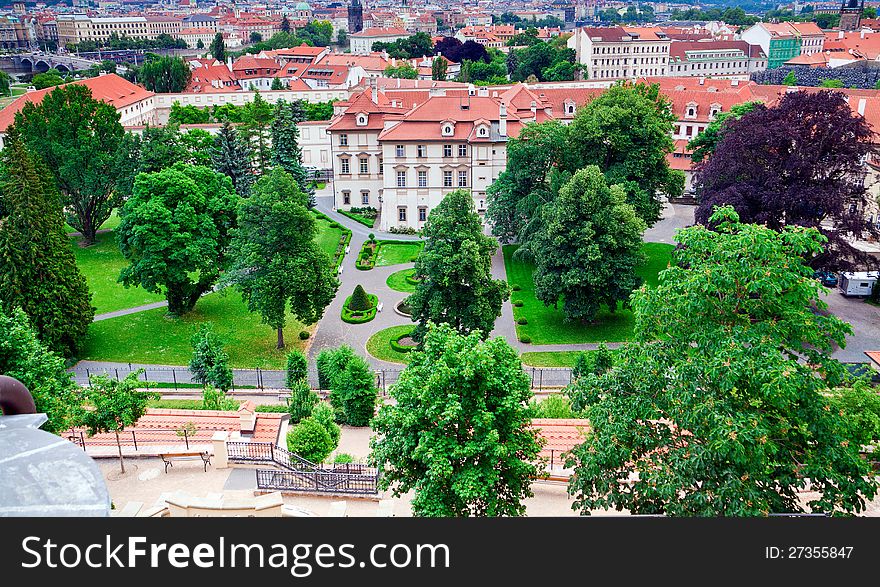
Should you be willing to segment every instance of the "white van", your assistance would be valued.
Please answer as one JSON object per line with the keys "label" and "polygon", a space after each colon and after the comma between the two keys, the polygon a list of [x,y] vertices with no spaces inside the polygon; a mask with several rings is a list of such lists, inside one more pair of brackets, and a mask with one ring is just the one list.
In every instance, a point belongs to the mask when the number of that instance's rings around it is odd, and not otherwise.
{"label": "white van", "polygon": [[840,274],[840,278],[838,286],[842,294],[846,296],[866,296],[871,295],[872,290],[880,277],[880,273],[876,272],[844,272]]}

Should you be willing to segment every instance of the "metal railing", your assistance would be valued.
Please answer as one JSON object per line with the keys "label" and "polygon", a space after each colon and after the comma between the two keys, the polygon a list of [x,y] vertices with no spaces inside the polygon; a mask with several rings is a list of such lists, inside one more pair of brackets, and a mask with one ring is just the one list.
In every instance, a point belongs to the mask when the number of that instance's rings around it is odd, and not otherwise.
{"label": "metal railing", "polygon": [[341,464],[323,465],[314,463],[271,443],[235,442],[227,442],[227,457],[230,462],[270,464],[275,465],[275,469],[257,469],[257,488],[263,490],[299,491],[328,493],[343,493],[374,494],[378,493],[378,470],[362,464]]}
{"label": "metal railing", "polygon": [[309,471],[290,471],[275,469],[268,470],[258,469],[256,475],[258,489],[270,491],[293,491],[340,494],[378,494],[378,475],[372,474],[345,473],[325,470]]}
{"label": "metal railing", "polygon": [[[161,383],[167,389],[184,390],[192,389],[193,393],[200,394],[202,389],[192,379],[192,375],[186,367],[169,367],[128,364],[123,366],[106,369],[74,368],[69,370],[75,382],[83,386],[89,385],[89,378],[93,375],[106,374],[115,379],[125,378],[129,373],[142,369],[143,373],[139,376],[140,380]],[[233,381],[231,392],[245,393],[249,390],[272,390],[287,389],[286,374],[284,370],[257,369],[233,369]],[[532,388],[539,390],[565,387],[572,382],[571,368],[535,367],[524,366],[523,370],[530,378]],[[382,394],[387,396],[390,386],[395,383],[404,369],[379,369],[374,371],[376,378],[376,386]],[[309,368],[308,379],[312,389],[321,389],[317,371],[313,365]]]}

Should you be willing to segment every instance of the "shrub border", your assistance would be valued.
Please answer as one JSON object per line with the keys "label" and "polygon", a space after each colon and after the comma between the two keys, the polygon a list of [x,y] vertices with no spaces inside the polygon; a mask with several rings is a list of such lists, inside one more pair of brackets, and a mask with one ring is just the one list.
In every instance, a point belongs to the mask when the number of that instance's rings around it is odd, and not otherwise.
{"label": "shrub border", "polygon": [[350,212],[346,210],[339,209],[338,212],[343,215],[350,219],[363,225],[369,228],[373,228],[376,220],[369,220],[365,217],[361,216],[358,214]]}
{"label": "shrub border", "polygon": [[365,252],[369,250],[368,247],[371,243],[368,239],[363,244],[358,254],[356,261],[356,269],[364,271],[374,269],[376,263],[379,246],[379,242],[372,243],[375,245],[372,251],[366,261],[362,263],[361,259],[362,259]]}
{"label": "shrub border", "polygon": [[341,319],[345,322],[351,324],[360,324],[368,322],[374,319],[377,312],[378,300],[378,296],[371,294],[367,294],[372,306],[370,309],[366,310],[366,315],[363,317],[352,317],[352,312],[348,307],[352,297],[351,295],[347,297],[341,311]]}
{"label": "shrub border", "polygon": [[411,346],[403,346],[398,342],[403,338],[412,336],[413,331],[411,330],[389,340],[391,348],[399,352],[406,353],[410,352],[416,348]]}

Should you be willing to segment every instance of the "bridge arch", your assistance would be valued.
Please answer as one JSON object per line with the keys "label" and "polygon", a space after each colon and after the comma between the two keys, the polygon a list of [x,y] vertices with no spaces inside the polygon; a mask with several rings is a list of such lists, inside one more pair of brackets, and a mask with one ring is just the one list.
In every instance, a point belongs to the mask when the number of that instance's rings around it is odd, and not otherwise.
{"label": "bridge arch", "polygon": [[33,62],[30,58],[26,57],[22,58],[21,57],[20,64],[21,68],[30,71],[33,69]]}
{"label": "bridge arch", "polygon": [[39,73],[43,73],[49,70],[52,66],[45,60],[41,59],[36,61],[33,65],[33,70]]}
{"label": "bridge arch", "polygon": [[69,73],[72,71],[71,70],[66,64],[60,63],[54,66],[59,72],[64,73]]}

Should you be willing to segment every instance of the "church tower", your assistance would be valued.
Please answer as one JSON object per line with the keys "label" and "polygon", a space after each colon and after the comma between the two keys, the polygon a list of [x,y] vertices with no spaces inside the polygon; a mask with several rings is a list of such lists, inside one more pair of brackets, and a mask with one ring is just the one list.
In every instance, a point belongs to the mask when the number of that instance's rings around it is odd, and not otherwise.
{"label": "church tower", "polygon": [[864,0],[843,0],[840,12],[839,30],[844,31],[855,31],[860,30],[860,26],[861,16],[864,9]]}
{"label": "church tower", "polygon": [[363,30],[363,9],[360,0],[352,0],[352,1],[348,8],[348,33],[353,34]]}

